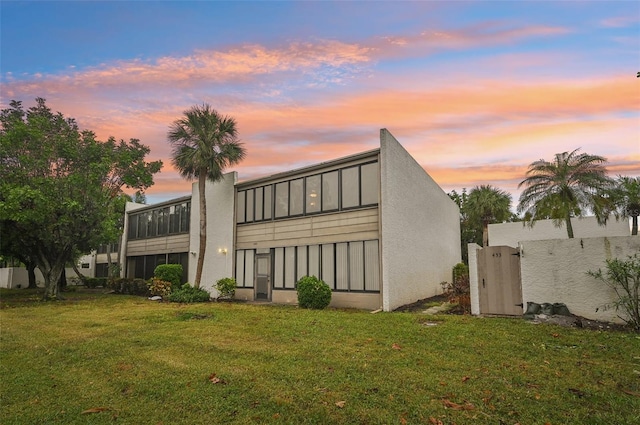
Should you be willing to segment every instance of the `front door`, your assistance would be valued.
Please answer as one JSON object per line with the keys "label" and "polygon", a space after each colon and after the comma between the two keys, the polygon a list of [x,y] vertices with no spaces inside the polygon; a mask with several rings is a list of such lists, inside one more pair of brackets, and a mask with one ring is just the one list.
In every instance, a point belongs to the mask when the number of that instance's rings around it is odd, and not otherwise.
{"label": "front door", "polygon": [[256,254],[255,279],[255,300],[271,301],[270,280],[270,265],[271,261],[270,254]]}
{"label": "front door", "polygon": [[522,303],[522,294],[520,274],[520,259],[518,249],[507,246],[495,246],[484,248],[478,251],[478,278],[480,314],[509,315],[519,316],[523,314]]}

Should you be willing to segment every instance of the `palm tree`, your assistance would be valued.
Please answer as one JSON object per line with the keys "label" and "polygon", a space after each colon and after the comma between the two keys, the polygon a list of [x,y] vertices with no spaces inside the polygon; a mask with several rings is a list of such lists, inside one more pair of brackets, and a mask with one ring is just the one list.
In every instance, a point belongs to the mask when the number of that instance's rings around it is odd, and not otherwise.
{"label": "palm tree", "polygon": [[612,188],[607,193],[607,197],[611,202],[611,211],[617,219],[622,218],[632,218],[632,235],[638,235],[638,217],[640,214],[640,177],[634,177],[618,176]]}
{"label": "palm tree", "polygon": [[465,207],[468,220],[472,223],[479,223],[482,227],[482,241],[484,247],[488,246],[488,224],[506,221],[513,217],[510,209],[511,199],[511,195],[506,192],[488,185],[483,185],[474,187],[469,193]]}
{"label": "palm tree", "polygon": [[246,152],[237,135],[236,121],[230,117],[221,115],[207,103],[200,106],[195,106],[184,112],[184,116],[173,123],[168,132],[168,139],[173,148],[172,153],[172,162],[182,176],[188,179],[198,178],[200,221],[200,233],[199,250],[194,287],[200,287],[206,247],[206,208],[205,185],[206,181],[216,182],[221,180],[225,169],[229,166],[237,164],[246,156]]}
{"label": "palm tree", "polygon": [[541,159],[530,164],[526,174],[526,178],[519,184],[517,188],[525,187],[519,198],[518,212],[524,212],[524,219],[532,225],[537,220],[548,218],[553,219],[556,226],[561,227],[563,222],[567,225],[568,238],[574,238],[571,217],[579,217],[588,211],[593,210],[598,218],[599,222],[604,222],[605,218],[602,213],[602,209],[598,207],[598,194],[610,187],[611,181],[606,175],[605,158],[600,156],[581,153],[577,150],[556,154],[553,163]]}

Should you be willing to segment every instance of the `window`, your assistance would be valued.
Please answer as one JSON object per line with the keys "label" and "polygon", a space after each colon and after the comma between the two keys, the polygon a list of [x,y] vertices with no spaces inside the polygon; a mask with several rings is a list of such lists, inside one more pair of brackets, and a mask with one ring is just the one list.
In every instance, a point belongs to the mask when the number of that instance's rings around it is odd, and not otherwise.
{"label": "window", "polygon": [[360,206],[359,195],[359,167],[353,167],[351,168],[343,169],[341,172],[341,180],[342,208],[344,209]]}
{"label": "window", "polygon": [[307,214],[319,212],[321,211],[321,200],[320,196],[321,190],[321,175],[314,175],[306,178],[306,192],[305,196],[306,208],[306,212]]}
{"label": "window", "polygon": [[304,180],[302,179],[291,180],[289,190],[290,208],[289,215],[291,216],[302,215],[304,211],[303,212],[304,203],[303,184]]}
{"label": "window", "polygon": [[322,247],[322,253],[321,257],[322,265],[322,279],[330,288],[335,289],[335,269],[334,248],[334,244],[323,244]]}
{"label": "window", "polygon": [[259,221],[263,220],[263,215],[264,203],[263,192],[264,188],[260,187],[255,189],[255,221]]}
{"label": "window", "polygon": [[246,215],[245,216],[246,206],[246,191],[239,191],[237,194],[237,212],[236,210],[237,220],[236,218],[237,223],[244,223]]}
{"label": "window", "polygon": [[322,211],[331,211],[339,209],[338,200],[338,171],[322,174]]}
{"label": "window", "polygon": [[[138,213],[130,213],[129,215],[127,235],[129,239],[142,239],[178,233],[185,233],[189,231],[190,211],[190,202],[185,202],[180,204],[159,208]],[[117,250],[110,252],[117,252]]]}
{"label": "window", "polygon": [[246,191],[246,222],[250,222],[254,221],[254,190],[252,189]]}
{"label": "window", "polygon": [[275,218],[280,218],[285,217],[289,215],[289,203],[288,182],[283,182],[275,185]]}
{"label": "window", "polygon": [[361,205],[372,205],[378,203],[379,181],[378,163],[369,163],[361,166],[361,182],[360,180],[361,188],[360,190],[361,194]]}
{"label": "window", "polygon": [[265,186],[264,189],[264,219],[269,221],[272,217],[273,206],[272,205],[272,186]]}
{"label": "window", "polygon": [[90,268],[90,264],[88,263],[82,263],[81,266],[82,269],[88,269]]}

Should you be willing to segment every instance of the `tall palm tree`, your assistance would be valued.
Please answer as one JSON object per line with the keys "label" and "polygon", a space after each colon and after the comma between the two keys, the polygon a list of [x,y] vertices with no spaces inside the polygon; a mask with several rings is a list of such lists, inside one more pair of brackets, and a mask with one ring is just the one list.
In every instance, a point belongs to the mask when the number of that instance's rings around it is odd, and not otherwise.
{"label": "tall palm tree", "polygon": [[469,193],[465,207],[468,220],[473,223],[480,223],[482,227],[482,242],[484,247],[488,246],[488,224],[506,221],[510,219],[512,215],[510,209],[511,199],[511,195],[506,192],[494,187],[490,185],[483,185],[474,187]]}
{"label": "tall palm tree", "polygon": [[631,217],[632,221],[632,235],[638,235],[638,216],[640,216],[640,177],[634,177],[618,176],[612,188],[606,193],[607,197],[610,201],[612,212],[617,219],[622,218],[627,218]]}
{"label": "tall palm tree", "polygon": [[611,185],[611,180],[606,176],[605,158],[600,156],[581,153],[577,150],[556,154],[553,163],[541,159],[530,164],[526,174],[526,178],[519,184],[517,188],[525,187],[519,198],[518,212],[524,212],[525,221],[529,221],[533,225],[537,219],[552,218],[556,226],[560,227],[564,221],[566,226],[569,239],[574,237],[571,221],[571,217],[579,217],[591,210],[595,212],[599,221],[603,222],[606,218],[602,216],[602,208],[597,208],[599,195]]}
{"label": "tall palm tree", "polygon": [[235,119],[231,117],[221,115],[207,103],[195,106],[184,112],[184,116],[173,123],[168,131],[168,139],[172,147],[172,162],[182,176],[188,179],[198,178],[200,220],[199,237],[199,250],[194,287],[200,287],[206,247],[206,208],[205,185],[206,181],[216,182],[221,180],[225,169],[229,166],[237,164],[247,155],[243,145],[239,142]]}

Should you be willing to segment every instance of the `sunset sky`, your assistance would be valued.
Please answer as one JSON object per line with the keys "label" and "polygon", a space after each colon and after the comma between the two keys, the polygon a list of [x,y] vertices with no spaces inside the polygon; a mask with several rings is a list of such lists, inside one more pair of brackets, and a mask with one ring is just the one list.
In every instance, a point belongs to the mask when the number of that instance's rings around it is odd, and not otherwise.
{"label": "sunset sky", "polygon": [[164,167],[147,193],[150,204],[190,193],[190,183],[180,178],[172,167],[166,135],[170,124],[192,105],[206,103],[237,120],[241,139],[249,155],[236,169],[241,181],[372,149],[379,145],[379,128],[387,128],[446,192],[488,183],[518,196],[517,186],[531,162],[576,149],[607,157],[611,175],[640,176],[640,56],[640,1],[502,2],[95,2],[34,2],[2,0],[1,4],[0,107],[6,107],[12,98],[32,107],[35,97],[44,97],[53,110],[75,118],[82,128],[93,130],[101,140],[138,138],[151,148],[150,159],[163,159]]}

